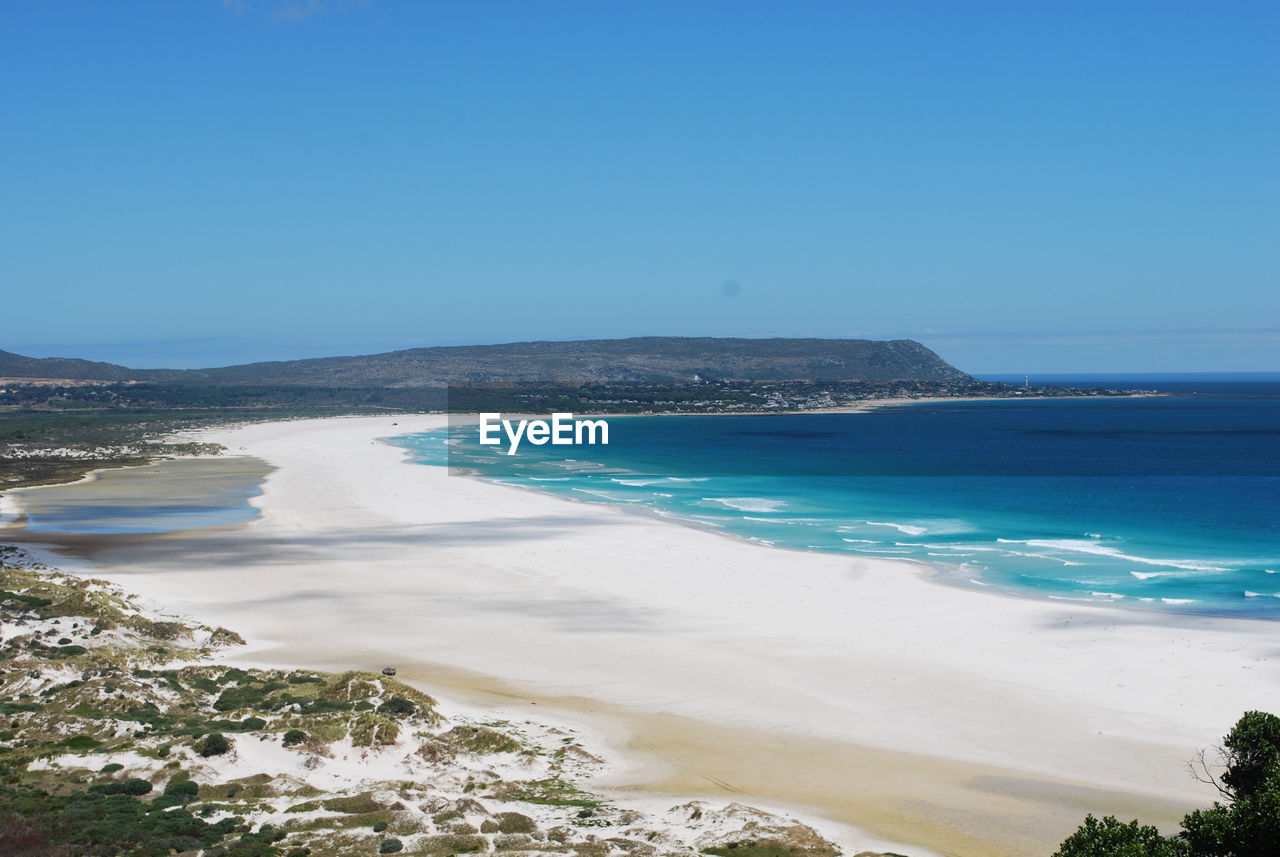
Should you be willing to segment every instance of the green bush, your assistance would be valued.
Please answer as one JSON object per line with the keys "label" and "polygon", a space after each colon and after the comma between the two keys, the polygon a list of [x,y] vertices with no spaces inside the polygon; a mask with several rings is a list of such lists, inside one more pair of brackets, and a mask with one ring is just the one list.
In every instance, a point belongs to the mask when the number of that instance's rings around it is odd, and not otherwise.
{"label": "green bush", "polygon": [[289,684],[305,684],[309,683],[324,684],[324,679],[316,675],[299,674],[289,675],[287,680]]}
{"label": "green bush", "polygon": [[379,845],[379,854],[386,854],[395,853],[401,851],[404,847],[401,840],[394,838],[384,838]]}
{"label": "green bush", "polygon": [[231,748],[232,741],[220,733],[215,732],[209,734],[202,740],[198,746],[198,752],[203,757],[209,757],[226,754]]}
{"label": "green bush", "polygon": [[285,732],[283,736],[283,746],[294,746],[299,744],[306,740],[306,733],[299,729],[293,728]]}
{"label": "green bush", "polygon": [[121,793],[128,795],[139,796],[147,794],[152,791],[152,784],[145,780],[138,778],[128,778],[121,785]]}
{"label": "green bush", "polygon": [[37,789],[0,787],[0,819],[23,818],[36,844],[42,839],[58,844],[53,850],[21,850],[14,854],[72,854],[78,857],[113,857],[124,854],[152,857],[178,852],[192,852],[216,846],[231,829],[243,821],[238,818],[227,818],[213,825],[194,817],[183,807],[154,812],[155,802],[150,804],[125,794],[106,794],[96,791],[51,794]]}
{"label": "green bush", "polygon": [[165,787],[163,793],[165,795],[179,798],[184,803],[195,799],[198,793],[198,785],[194,782],[189,780],[181,781],[175,781],[171,780]]}
{"label": "green bush", "polygon": [[124,765],[117,763],[111,763],[103,766],[100,770],[101,773],[113,773],[122,770]]}
{"label": "green bush", "polygon": [[1137,820],[1122,824],[1114,816],[1108,816],[1100,821],[1090,814],[1083,825],[1064,842],[1057,853],[1057,857],[1184,857],[1189,854],[1185,843],[1180,840],[1163,836],[1154,826],[1139,826]]}
{"label": "green bush", "polygon": [[75,751],[87,751],[99,746],[100,742],[88,735],[77,735],[60,742],[68,748]]}
{"label": "green bush", "polygon": [[411,701],[401,696],[395,695],[383,702],[376,710],[380,713],[387,714],[396,717],[412,716],[417,710],[417,706]]}
{"label": "green bush", "polygon": [[282,682],[268,682],[264,684],[257,684],[249,683],[230,687],[222,691],[213,706],[216,711],[230,711],[245,708],[253,708],[264,707],[268,696],[276,691],[288,686]]}
{"label": "green bush", "polygon": [[1223,753],[1226,770],[1221,779],[1231,796],[1235,798],[1247,797],[1265,790],[1275,788],[1280,777],[1280,717],[1260,711],[1251,711],[1244,714],[1224,739]]}
{"label": "green bush", "polygon": [[1274,857],[1280,847],[1280,791],[1273,790],[1260,795],[1239,799],[1226,806],[1215,803],[1212,808],[1193,812],[1183,822],[1184,830],[1182,835],[1191,845],[1191,854],[1195,857]]}
{"label": "green bush", "polygon": [[1054,857],[1275,857],[1280,851],[1280,744],[1280,718],[1262,711],[1247,711],[1226,736],[1219,750],[1223,771],[1217,778],[1202,756],[1198,760],[1198,777],[1217,786],[1226,802],[1215,802],[1210,808],[1194,811],[1185,817],[1178,837],[1162,837],[1154,827],[1140,825],[1136,820],[1125,824],[1110,816],[1100,821],[1090,814],[1083,825],[1064,842]]}
{"label": "green bush", "polygon": [[148,781],[137,778],[130,778],[120,782],[110,782],[91,785],[88,789],[89,793],[100,795],[120,795],[139,796],[147,794],[152,791],[152,785]]}

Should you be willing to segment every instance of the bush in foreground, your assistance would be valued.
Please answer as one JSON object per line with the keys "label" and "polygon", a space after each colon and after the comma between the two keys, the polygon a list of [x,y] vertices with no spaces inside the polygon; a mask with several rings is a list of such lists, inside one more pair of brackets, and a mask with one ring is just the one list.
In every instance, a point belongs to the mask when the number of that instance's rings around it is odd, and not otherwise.
{"label": "bush in foreground", "polygon": [[50,857],[114,857],[125,854],[135,857],[161,857],[177,852],[193,852],[218,846],[243,819],[227,818],[212,824],[191,815],[184,807],[171,808],[159,798],[150,804],[132,795],[121,793],[108,794],[93,790],[56,794],[24,787],[13,788],[0,786],[0,855],[46,855]]}
{"label": "bush in foreground", "polygon": [[[1225,800],[1185,816],[1179,835],[1165,838],[1155,827],[1139,825],[1136,820],[1125,824],[1110,816],[1099,821],[1092,815],[1064,842],[1054,857],[1276,857],[1280,852],[1280,717],[1260,711],[1246,712],[1227,735],[1218,751],[1219,763],[1212,767],[1201,754],[1191,767],[1198,779],[1214,785]],[[1214,767],[1221,767],[1221,775],[1214,775]]]}
{"label": "bush in foreground", "polygon": [[1092,815],[1088,815],[1083,825],[1064,842],[1057,853],[1057,857],[1185,857],[1190,853],[1185,842],[1175,838],[1165,837],[1154,826],[1140,826],[1136,820],[1124,824],[1111,815],[1099,820]]}

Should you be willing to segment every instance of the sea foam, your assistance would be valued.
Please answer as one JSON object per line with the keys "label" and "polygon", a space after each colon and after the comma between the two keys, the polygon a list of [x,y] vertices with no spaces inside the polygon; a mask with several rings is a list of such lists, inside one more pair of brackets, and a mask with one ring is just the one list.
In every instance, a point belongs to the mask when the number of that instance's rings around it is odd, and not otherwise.
{"label": "sea foam", "polygon": [[737,497],[719,498],[707,497],[702,499],[706,502],[716,503],[726,508],[742,511],[761,513],[775,512],[784,509],[787,505],[786,501],[765,498],[751,497]]}
{"label": "sea foam", "polygon": [[866,521],[866,525],[893,528],[907,535],[921,535],[929,531],[927,527],[889,522]]}
{"label": "sea foam", "polygon": [[1164,566],[1192,571],[1215,572],[1227,572],[1229,568],[1197,560],[1153,558],[1124,553],[1116,548],[1090,541],[1070,539],[1041,539],[1019,540],[997,539],[1001,543],[1020,544],[1053,550],[1090,554],[1149,565]]}

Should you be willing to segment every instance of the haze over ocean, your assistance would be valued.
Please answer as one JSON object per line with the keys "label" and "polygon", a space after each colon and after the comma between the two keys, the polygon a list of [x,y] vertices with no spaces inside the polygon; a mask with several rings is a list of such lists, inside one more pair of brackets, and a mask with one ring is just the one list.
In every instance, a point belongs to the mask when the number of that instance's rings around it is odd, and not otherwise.
{"label": "haze over ocean", "polygon": [[420,464],[474,468],[481,476],[580,500],[639,508],[772,546],[926,561],[954,581],[1028,595],[1162,609],[1280,619],[1280,381],[1197,380],[1169,381],[1162,386],[1195,386],[1199,393],[1153,398],[925,403],[858,414],[613,418],[609,446],[522,447],[514,458],[476,444],[473,431],[433,432],[399,439]]}

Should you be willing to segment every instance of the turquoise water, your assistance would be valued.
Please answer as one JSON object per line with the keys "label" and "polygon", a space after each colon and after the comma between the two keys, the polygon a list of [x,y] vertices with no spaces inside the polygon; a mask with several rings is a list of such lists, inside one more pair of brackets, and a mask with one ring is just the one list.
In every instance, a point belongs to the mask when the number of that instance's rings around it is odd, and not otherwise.
{"label": "turquoise water", "polygon": [[861,414],[762,416],[613,418],[609,446],[523,447],[512,457],[478,445],[473,427],[398,438],[421,464],[461,467],[482,477],[585,501],[634,507],[777,547],[915,560],[930,563],[956,582],[1026,595],[1155,609],[1280,619],[1280,384],[1262,384],[1166,398],[991,402],[909,406]]}

